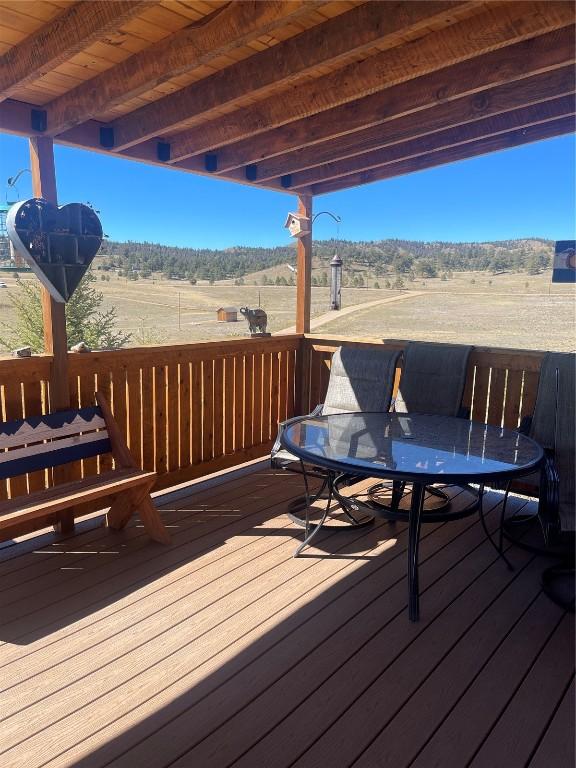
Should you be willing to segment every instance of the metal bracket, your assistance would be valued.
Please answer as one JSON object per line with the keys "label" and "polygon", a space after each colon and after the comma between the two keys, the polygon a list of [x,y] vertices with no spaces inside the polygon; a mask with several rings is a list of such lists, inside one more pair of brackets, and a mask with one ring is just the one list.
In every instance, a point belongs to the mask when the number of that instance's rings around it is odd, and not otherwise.
{"label": "metal bracket", "polygon": [[46,110],[38,109],[31,109],[31,126],[32,130],[39,132],[45,132],[47,129],[47,114]]}
{"label": "metal bracket", "polygon": [[205,170],[212,173],[217,171],[218,167],[218,159],[216,154],[205,154]]}
{"label": "metal bracket", "polygon": [[159,161],[164,162],[169,162],[171,155],[171,147],[170,143],[164,142],[157,142],[157,157]]}
{"label": "metal bracket", "polygon": [[114,147],[115,140],[114,137],[114,131],[113,127],[109,126],[102,126],[99,130],[99,140],[100,144],[103,148],[110,149]]}

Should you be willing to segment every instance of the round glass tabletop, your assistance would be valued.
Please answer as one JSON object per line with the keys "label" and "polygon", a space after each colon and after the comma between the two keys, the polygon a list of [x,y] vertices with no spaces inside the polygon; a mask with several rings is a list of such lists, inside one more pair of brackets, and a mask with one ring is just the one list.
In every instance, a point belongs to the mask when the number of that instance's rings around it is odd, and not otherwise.
{"label": "round glass tabletop", "polygon": [[449,482],[504,479],[526,474],[538,467],[543,457],[543,450],[535,441],[515,431],[458,418],[415,414],[361,413],[345,413],[326,416],[306,417],[288,426],[283,433],[281,440],[286,449],[301,459],[337,471],[351,471],[376,477],[421,480],[425,482]]}

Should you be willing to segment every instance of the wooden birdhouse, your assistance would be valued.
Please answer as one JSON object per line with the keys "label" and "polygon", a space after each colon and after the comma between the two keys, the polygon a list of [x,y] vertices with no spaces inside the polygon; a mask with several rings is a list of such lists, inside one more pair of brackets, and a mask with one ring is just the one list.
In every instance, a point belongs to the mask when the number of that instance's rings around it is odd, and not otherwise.
{"label": "wooden birdhouse", "polygon": [[300,214],[291,212],[288,215],[284,226],[289,230],[291,236],[300,238],[310,233],[311,229],[310,218]]}

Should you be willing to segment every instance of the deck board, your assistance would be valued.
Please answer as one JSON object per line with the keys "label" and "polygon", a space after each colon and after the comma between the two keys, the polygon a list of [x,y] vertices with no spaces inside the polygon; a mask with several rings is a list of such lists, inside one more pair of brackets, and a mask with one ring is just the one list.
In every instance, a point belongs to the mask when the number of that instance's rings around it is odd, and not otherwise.
{"label": "deck board", "polygon": [[[406,608],[406,524],[384,524],[347,533],[325,531],[303,558],[291,558],[302,533],[285,515],[287,501],[301,494],[300,478],[259,468],[254,472],[162,505],[162,513],[175,541],[170,548],[150,543],[137,520],[121,533],[82,523],[75,537],[44,536],[3,551],[0,563],[0,720],[0,760],[11,768],[40,766],[127,767],[318,766],[463,766],[547,764],[568,768],[574,752],[556,737],[571,713],[567,691],[573,676],[573,621],[541,594],[540,573],[547,562],[515,547],[507,551],[516,568],[510,573],[487,542],[475,517],[424,526],[421,547],[421,622],[410,624]],[[496,529],[500,496],[491,493],[486,505],[488,526]],[[519,509],[527,502],[515,497],[510,508]]]}

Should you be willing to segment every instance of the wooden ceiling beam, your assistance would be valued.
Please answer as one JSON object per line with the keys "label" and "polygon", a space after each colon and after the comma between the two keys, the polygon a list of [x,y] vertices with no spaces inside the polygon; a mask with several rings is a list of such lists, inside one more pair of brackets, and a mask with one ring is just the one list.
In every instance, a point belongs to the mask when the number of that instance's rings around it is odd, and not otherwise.
{"label": "wooden ceiling beam", "polygon": [[147,139],[178,129],[193,118],[209,116],[214,110],[233,105],[248,94],[252,96],[270,92],[272,87],[286,86],[320,65],[333,65],[350,54],[356,54],[387,41],[393,44],[402,42],[400,35],[424,29],[432,22],[448,22],[456,6],[461,11],[463,6],[477,7],[478,3],[431,2],[396,3],[386,7],[381,3],[368,2],[223,70],[140,108],[114,121],[115,148],[121,150]]}
{"label": "wooden ceiling beam", "polygon": [[275,29],[321,5],[320,0],[238,0],[218,9],[208,16],[165,38],[79,86],[61,95],[45,106],[48,124],[47,134],[59,134],[172,78],[183,74],[254,39]]}
{"label": "wooden ceiling beam", "polygon": [[[319,167],[369,152],[382,149],[438,131],[505,113],[569,94],[574,91],[574,67],[567,66],[561,68],[464,96],[448,102],[358,131],[267,159],[257,164],[257,179],[261,182],[279,178],[288,174],[292,175],[292,185],[300,175]],[[244,168],[226,173],[227,178],[238,180],[244,177]]]}
{"label": "wooden ceiling beam", "polygon": [[[498,135],[468,144],[452,147],[423,156],[391,164],[382,168],[356,173],[334,180],[311,186],[306,192],[310,194],[320,195],[419,171],[445,164],[550,138],[574,132],[574,117],[565,117],[559,119]],[[298,194],[304,194],[304,190],[300,189]]]}
{"label": "wooden ceiling beam", "polygon": [[[572,26],[537,37],[449,67],[358,100],[269,131],[249,140],[245,140],[216,150],[218,161],[218,172],[224,174],[234,169],[250,164],[256,164],[266,159],[371,127],[499,85],[572,64],[574,60],[575,35]],[[188,168],[200,170],[204,169],[204,155],[187,159]]]}
{"label": "wooden ceiling beam", "polygon": [[7,51],[0,59],[0,100],[7,99],[19,88],[36,80],[66,61],[93,43],[117,29],[149,6],[157,4],[158,0],[119,0],[112,2],[105,0],[92,0],[92,2],[77,3],[61,13],[53,20]]}
{"label": "wooden ceiling beam", "polygon": [[478,140],[509,133],[516,130],[562,118],[574,116],[576,112],[576,100],[573,94],[518,110],[479,120],[465,125],[451,128],[394,145],[388,148],[355,156],[344,160],[331,163],[294,175],[292,179],[291,189],[295,191],[355,173],[383,167],[400,161],[434,153],[448,148],[470,144],[475,144]]}
{"label": "wooden ceiling beam", "polygon": [[575,13],[571,4],[563,2],[521,2],[489,7],[482,13],[398,47],[390,49],[294,88],[289,94],[273,95],[248,108],[171,136],[172,162],[212,150],[331,109],[444,68],[566,26],[574,23]]}

